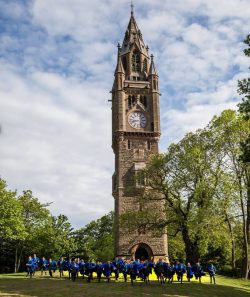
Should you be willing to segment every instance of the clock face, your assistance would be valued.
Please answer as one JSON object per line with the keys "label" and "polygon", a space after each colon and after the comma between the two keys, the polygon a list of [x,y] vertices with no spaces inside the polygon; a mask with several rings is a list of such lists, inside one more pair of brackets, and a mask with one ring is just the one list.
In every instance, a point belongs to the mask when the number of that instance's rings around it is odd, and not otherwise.
{"label": "clock face", "polygon": [[130,126],[136,129],[143,128],[146,126],[146,119],[145,115],[141,112],[134,112],[130,114],[128,118],[128,123],[129,121]]}

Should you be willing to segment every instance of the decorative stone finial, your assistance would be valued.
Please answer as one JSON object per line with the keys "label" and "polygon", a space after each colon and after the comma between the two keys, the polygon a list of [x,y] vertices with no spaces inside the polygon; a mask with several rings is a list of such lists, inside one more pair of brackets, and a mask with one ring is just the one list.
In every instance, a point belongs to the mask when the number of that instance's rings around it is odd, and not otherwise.
{"label": "decorative stone finial", "polygon": [[132,17],[134,12],[133,9],[134,11],[134,6],[132,0],[131,2],[131,15]]}

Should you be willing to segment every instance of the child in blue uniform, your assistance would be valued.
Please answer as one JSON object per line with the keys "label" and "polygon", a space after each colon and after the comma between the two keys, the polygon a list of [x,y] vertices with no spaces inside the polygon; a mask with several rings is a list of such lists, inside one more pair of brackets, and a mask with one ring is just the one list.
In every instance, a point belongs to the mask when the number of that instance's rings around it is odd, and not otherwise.
{"label": "child in blue uniform", "polygon": [[193,271],[196,279],[199,279],[199,283],[201,283],[201,277],[205,275],[204,270],[203,272],[203,267],[201,266],[199,262],[197,262],[193,267]]}
{"label": "child in blue uniform", "polygon": [[174,263],[170,263],[168,269],[167,275],[168,281],[168,283],[173,283],[173,277],[175,273],[175,267]]}
{"label": "child in blue uniform", "polygon": [[158,280],[158,282],[159,280],[161,285],[164,281],[164,263],[161,257],[156,264],[155,266],[155,270]]}
{"label": "child in blue uniform", "polygon": [[187,278],[188,282],[190,282],[190,279],[193,278],[193,273],[194,275],[193,270],[191,265],[188,261],[186,268]]}
{"label": "child in blue uniform", "polygon": [[211,262],[208,267],[208,272],[210,277],[210,281],[211,285],[213,281],[214,284],[216,284],[215,279],[216,268]]}
{"label": "child in blue uniform", "polygon": [[31,256],[30,255],[26,264],[27,276],[29,275],[30,277],[31,278],[35,270],[36,266],[36,265]]}
{"label": "child in blue uniform", "polygon": [[102,263],[98,261],[95,268],[97,275],[98,282],[102,281],[101,280],[101,278],[103,271],[103,267]]}
{"label": "child in blue uniform", "polygon": [[74,259],[72,259],[71,263],[69,268],[71,272],[71,278],[73,282],[75,282],[77,274],[79,270],[79,266],[76,260]]}
{"label": "child in blue uniform", "polygon": [[41,266],[41,275],[43,275],[43,271],[44,272],[46,276],[46,272],[48,265],[48,263],[46,259],[44,258],[46,257],[42,257]]}
{"label": "child in blue uniform", "polygon": [[66,266],[66,262],[62,256],[59,261],[57,263],[58,269],[59,267],[60,279],[63,275],[64,270],[67,270]]}
{"label": "child in blue uniform", "polygon": [[79,265],[79,271],[83,278],[84,280],[85,268],[85,263],[83,259],[81,259]]}
{"label": "child in blue uniform", "polygon": [[129,264],[129,272],[131,280],[131,284],[133,287],[134,280],[135,280],[138,273],[138,263],[135,261],[131,260]]}
{"label": "child in blue uniform", "polygon": [[40,263],[40,259],[35,255],[37,254],[34,254],[32,259],[34,263],[35,267],[33,274],[34,275],[36,270],[40,269],[39,268]]}
{"label": "child in blue uniform", "polygon": [[124,277],[124,281],[127,282],[127,276],[129,272],[129,263],[125,260],[123,263],[123,265],[121,269],[122,273]]}
{"label": "child in blue uniform", "polygon": [[149,278],[150,268],[148,260],[145,260],[142,264],[142,273],[143,281],[147,284],[149,282]]}
{"label": "child in blue uniform", "polygon": [[180,283],[182,284],[183,279],[183,275],[186,271],[186,266],[181,262],[183,261],[181,261],[177,263],[176,268],[176,272],[178,281],[182,282]]}
{"label": "child in blue uniform", "polygon": [[89,264],[89,273],[88,282],[93,279],[93,273],[94,273],[96,268],[96,264],[94,260],[92,260]]}
{"label": "child in blue uniform", "polygon": [[108,262],[103,265],[103,269],[105,277],[109,280],[107,281],[110,282],[111,271],[112,272],[114,268],[113,262],[112,264],[109,260]]}
{"label": "child in blue uniform", "polygon": [[55,261],[50,258],[48,262],[48,268],[50,277],[54,277],[53,276],[52,272],[56,273],[55,272],[57,268],[57,265],[56,261]]}

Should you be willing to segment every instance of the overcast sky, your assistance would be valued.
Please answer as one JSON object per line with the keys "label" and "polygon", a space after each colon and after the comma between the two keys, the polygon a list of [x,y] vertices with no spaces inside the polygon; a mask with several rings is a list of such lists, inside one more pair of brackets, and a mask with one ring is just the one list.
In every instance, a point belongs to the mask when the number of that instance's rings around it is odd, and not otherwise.
{"label": "overcast sky", "polygon": [[[113,198],[111,194],[111,178],[114,168],[114,157],[111,147],[111,124],[110,95],[116,63],[117,43],[122,41],[130,16],[130,1],[124,0],[0,0],[0,122],[1,126],[0,143],[0,176],[6,180],[10,189],[24,190],[29,189],[43,202],[53,202],[50,208],[53,215],[65,214],[76,229],[93,220],[98,218],[113,209]],[[243,40],[250,31],[250,0],[136,0],[134,10],[137,23],[142,32],[144,40],[155,57],[155,62],[158,68],[161,97],[161,121],[162,135],[160,145],[161,151],[165,151],[170,143],[178,141],[189,131],[193,131],[206,125],[214,115],[227,108],[235,108],[240,99],[236,92],[238,78],[249,76],[248,63],[242,51],[244,47]]]}

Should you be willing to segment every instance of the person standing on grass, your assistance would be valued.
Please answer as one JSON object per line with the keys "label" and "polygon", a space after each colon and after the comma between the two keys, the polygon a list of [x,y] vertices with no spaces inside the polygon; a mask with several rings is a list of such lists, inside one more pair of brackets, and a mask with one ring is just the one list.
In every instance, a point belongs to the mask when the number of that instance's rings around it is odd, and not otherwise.
{"label": "person standing on grass", "polygon": [[51,257],[48,261],[48,264],[47,265],[50,277],[53,277],[52,270],[52,261]]}
{"label": "person standing on grass", "polygon": [[124,275],[124,281],[127,282],[127,276],[129,272],[129,263],[125,260],[123,264],[122,271],[123,277]]}
{"label": "person standing on grass", "polygon": [[216,268],[211,262],[208,267],[208,271],[210,278],[210,282],[212,285],[212,283],[216,284],[215,278]]}
{"label": "person standing on grass", "polygon": [[63,272],[65,268],[66,262],[65,262],[63,257],[61,257],[59,261],[58,260],[57,265],[59,269],[60,279],[63,275]]}
{"label": "person standing on grass", "polygon": [[93,260],[89,262],[88,267],[88,282],[91,282],[89,281],[93,280],[93,273],[94,273],[96,268],[96,264],[94,259],[91,259]]}
{"label": "person standing on grass", "polygon": [[70,265],[71,277],[72,281],[75,282],[77,274],[79,270],[79,266],[76,260],[74,259],[73,258]]}
{"label": "person standing on grass", "polygon": [[183,265],[183,263],[181,260],[179,263],[178,261],[177,267],[176,274],[177,272],[177,277],[178,281],[182,282],[181,283],[182,285],[183,279],[183,275],[186,271],[186,267],[184,263]]}
{"label": "person standing on grass", "polygon": [[102,281],[101,280],[101,278],[103,271],[103,264],[102,263],[98,261],[96,264],[96,270],[98,282]]}
{"label": "person standing on grass", "polygon": [[113,264],[113,262],[112,264],[109,260],[108,262],[104,263],[103,268],[104,274],[108,281],[109,283],[110,281],[111,272],[112,272],[114,267]]}
{"label": "person standing on grass", "polygon": [[40,261],[40,259],[35,255],[37,254],[34,254],[32,259],[34,263],[35,267],[33,274],[35,274],[35,271],[39,269]]}
{"label": "person standing on grass", "polygon": [[161,283],[159,284],[163,284],[164,280],[164,268],[165,264],[162,259],[161,257],[156,264],[155,269],[156,274],[159,282]]}
{"label": "person standing on grass", "polygon": [[46,276],[46,272],[48,265],[48,263],[46,259],[44,258],[46,257],[42,257],[41,266],[41,275],[43,275],[43,271],[44,272]]}
{"label": "person standing on grass", "polygon": [[32,276],[34,273],[36,266],[36,265],[33,260],[31,256],[30,255],[26,264],[27,276],[31,276],[29,277],[32,278]]}
{"label": "person standing on grass", "polygon": [[175,272],[175,267],[174,263],[170,263],[168,268],[167,279],[168,277],[168,281],[169,285],[171,283],[173,283],[173,279]]}
{"label": "person standing on grass", "polygon": [[122,263],[122,259],[118,259],[118,257],[116,257],[112,263],[113,265],[113,271],[115,275],[115,280],[118,280],[120,271],[120,268]]}
{"label": "person standing on grass", "polygon": [[84,280],[85,268],[85,263],[83,259],[81,259],[79,265],[79,271],[83,278]]}
{"label": "person standing on grass", "polygon": [[48,268],[50,277],[53,277],[53,272],[55,273],[57,266],[56,261],[55,261],[50,258],[48,262],[48,266],[47,264]]}
{"label": "person standing on grass", "polygon": [[193,278],[193,273],[194,275],[192,267],[190,263],[191,262],[188,262],[186,267],[187,277],[188,282],[190,282],[190,279]]}
{"label": "person standing on grass", "polygon": [[72,265],[71,261],[70,257],[69,257],[66,263],[66,265],[68,272],[68,277],[70,280],[71,276],[71,263]]}
{"label": "person standing on grass", "polygon": [[199,283],[201,283],[201,277],[205,275],[203,268],[199,262],[197,262],[193,267],[194,274],[196,279],[199,279]]}
{"label": "person standing on grass", "polygon": [[136,278],[138,271],[137,262],[132,259],[129,264],[129,272],[131,280],[131,284],[133,287],[134,280],[136,280]]}

